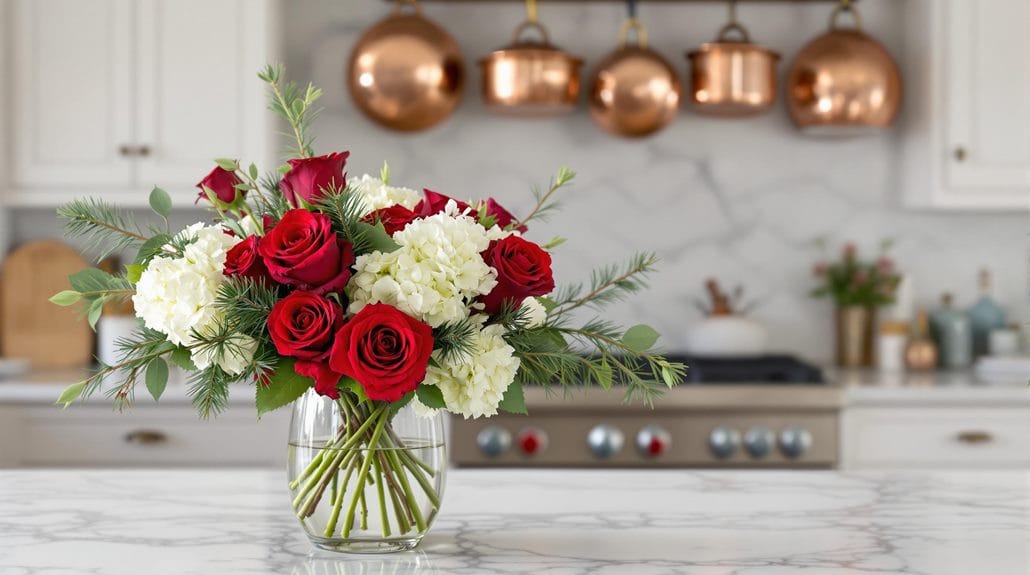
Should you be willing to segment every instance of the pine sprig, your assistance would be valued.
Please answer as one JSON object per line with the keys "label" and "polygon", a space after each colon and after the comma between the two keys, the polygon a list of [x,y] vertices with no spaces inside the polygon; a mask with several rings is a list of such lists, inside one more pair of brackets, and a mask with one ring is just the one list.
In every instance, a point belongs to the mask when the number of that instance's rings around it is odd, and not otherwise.
{"label": "pine sprig", "polygon": [[322,96],[322,91],[310,83],[303,91],[293,82],[283,82],[284,65],[279,64],[268,66],[258,74],[259,78],[268,84],[271,94],[269,108],[284,118],[289,124],[291,132],[282,134],[292,137],[297,147],[287,149],[288,156],[305,158],[313,156],[313,137],[308,134],[308,130],[319,114],[321,109],[314,108],[314,104]]}
{"label": "pine sprig", "polygon": [[73,201],[60,207],[57,212],[59,217],[65,221],[65,234],[70,237],[82,238],[88,251],[95,251],[99,253],[97,260],[102,260],[111,254],[131,248],[137,248],[149,239],[130,214],[111,204],[97,198],[87,198]]}
{"label": "pine sprig", "polygon": [[236,331],[259,340],[267,338],[267,320],[272,308],[280,298],[276,289],[254,279],[241,277],[229,277],[221,285],[215,300],[215,306],[225,314],[222,323]]}
{"label": "pine sprig", "polygon": [[563,287],[553,299],[554,307],[549,314],[552,317],[559,317],[575,309],[586,306],[599,310],[610,304],[623,300],[647,287],[647,277],[654,272],[658,259],[654,253],[641,253],[635,255],[627,262],[622,265],[611,265],[592,271],[589,289],[580,284]]}
{"label": "pine sprig", "polygon": [[474,340],[479,328],[477,324],[468,317],[461,320],[444,324],[433,330],[434,347],[440,354],[440,359],[447,363],[465,361],[473,355],[476,351]]}
{"label": "pine sprig", "polygon": [[529,214],[524,218],[515,223],[512,227],[519,227],[535,219],[541,220],[545,220],[555,211],[560,207],[560,203],[553,199],[554,194],[560,189],[570,184],[575,177],[575,173],[567,168],[562,167],[551,181],[546,192],[541,192],[537,189],[532,190],[536,200],[536,204]]}
{"label": "pine sprig", "polygon": [[218,367],[212,366],[207,369],[193,372],[189,375],[187,393],[191,400],[193,405],[202,419],[207,419],[225,410],[228,404],[229,386],[233,379]]}
{"label": "pine sprig", "polygon": [[346,188],[341,190],[337,189],[325,189],[322,197],[316,199],[315,206],[331,217],[334,231],[351,243],[355,255],[362,255],[372,251],[391,252],[399,247],[386,232],[382,224],[371,224],[364,221],[365,207],[364,199],[360,195]]}

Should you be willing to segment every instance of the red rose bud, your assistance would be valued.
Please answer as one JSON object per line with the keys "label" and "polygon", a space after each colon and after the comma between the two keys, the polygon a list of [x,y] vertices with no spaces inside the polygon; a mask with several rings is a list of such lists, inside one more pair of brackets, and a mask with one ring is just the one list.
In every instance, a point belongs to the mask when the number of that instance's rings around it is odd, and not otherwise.
{"label": "red rose bud", "polygon": [[334,335],[343,322],[343,312],[339,305],[324,297],[310,292],[295,291],[275,304],[269,314],[267,325],[270,337],[278,353],[284,356],[313,361],[322,361],[328,356]]}
{"label": "red rose bud", "polygon": [[332,229],[330,216],[300,209],[288,210],[278,223],[261,239],[258,250],[273,280],[300,290],[313,292],[319,295],[335,292],[342,292],[351,275],[350,267],[355,261],[352,245],[338,237]]}
{"label": "red rose bud", "polygon": [[407,393],[413,391],[424,379],[434,343],[432,329],[427,325],[387,304],[370,304],[363,308],[337,332],[328,363],[332,370],[351,377],[360,384],[370,400],[397,401]]}
{"label": "red rose bud", "polygon": [[[428,217],[445,211],[447,203],[453,199],[448,196],[432,191],[428,189],[424,189],[424,198],[415,206],[414,211],[419,217]],[[477,217],[477,212],[468,204],[459,200],[454,200],[457,206],[459,213],[467,213],[474,218]]]}
{"label": "red rose bud", "polygon": [[[486,205],[486,211],[487,215],[492,216],[496,224],[503,229],[507,229],[509,225],[516,223],[516,218],[507,210],[492,198],[488,198]],[[523,234],[529,229],[524,224],[514,228]]]}
{"label": "red rose bud", "polygon": [[291,169],[283,175],[280,185],[280,189],[290,204],[296,207],[300,207],[299,198],[310,204],[323,196],[328,189],[343,189],[346,185],[344,170],[345,163],[350,153],[345,151],[316,157],[295,159],[288,160]]}
{"label": "red rose bud", "polygon": [[202,199],[206,200],[210,199],[205,189],[209,189],[217,198],[220,201],[227,204],[231,204],[236,201],[237,197],[242,197],[246,193],[234,187],[242,182],[235,173],[216,166],[196,187],[201,190],[198,196],[197,203]]}
{"label": "red rose bud", "polygon": [[313,379],[315,391],[320,395],[328,397],[332,399],[339,399],[339,393],[338,384],[343,375],[334,371],[325,363],[298,361],[294,366],[294,371],[298,374]]}
{"label": "red rose bud", "polygon": [[251,235],[236,245],[227,252],[223,272],[227,276],[237,276],[246,277],[258,280],[272,281],[264,262],[258,252],[258,247],[261,237]]}
{"label": "red rose bud", "polygon": [[396,232],[404,229],[410,223],[418,218],[417,214],[413,211],[399,204],[379,209],[365,216],[363,220],[368,223],[381,222],[388,234],[392,236]]}
{"label": "red rose bud", "polygon": [[502,310],[506,301],[518,306],[526,297],[547,295],[555,288],[552,272],[550,255],[536,244],[517,236],[509,236],[501,240],[492,242],[484,254],[484,262],[496,270],[498,284],[491,292],[482,298],[487,313],[493,314]]}

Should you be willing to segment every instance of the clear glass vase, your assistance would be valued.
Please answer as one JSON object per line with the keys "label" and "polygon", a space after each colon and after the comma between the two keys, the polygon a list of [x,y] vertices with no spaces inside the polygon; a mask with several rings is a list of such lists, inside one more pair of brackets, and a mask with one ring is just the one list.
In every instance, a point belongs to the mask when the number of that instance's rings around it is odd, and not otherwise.
{"label": "clear glass vase", "polygon": [[425,417],[417,415],[410,405],[398,409],[382,402],[359,404],[356,398],[343,391],[338,401],[321,396],[310,390],[294,403],[289,443],[288,472],[289,488],[294,511],[310,540],[320,548],[336,551],[362,553],[385,553],[415,548],[429,529],[439,511],[445,481],[447,458],[441,414]]}

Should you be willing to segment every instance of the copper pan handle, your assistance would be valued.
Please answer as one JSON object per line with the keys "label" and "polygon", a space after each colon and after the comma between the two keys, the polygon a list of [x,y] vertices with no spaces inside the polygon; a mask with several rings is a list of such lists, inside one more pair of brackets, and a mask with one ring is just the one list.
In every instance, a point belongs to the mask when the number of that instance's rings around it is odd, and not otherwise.
{"label": "copper pan handle", "polygon": [[622,47],[626,47],[631,32],[635,34],[636,44],[639,48],[646,48],[648,43],[648,34],[646,28],[639,19],[631,17],[624,21],[619,30],[619,42]]}
{"label": "copper pan handle", "polygon": [[544,45],[550,45],[549,35],[546,28],[538,22],[533,20],[526,20],[519,25],[514,31],[512,37],[512,44],[518,44],[522,42],[521,37],[526,31],[533,30],[539,33],[541,37],[541,41],[539,42],[534,41],[533,43],[541,43]]}
{"label": "copper pan handle", "polygon": [[410,7],[415,15],[421,15],[421,7],[417,0],[396,0],[392,14],[396,16],[402,14],[404,7]]}
{"label": "copper pan handle", "polygon": [[750,36],[748,30],[742,25],[736,21],[732,21],[723,26],[718,33],[716,41],[719,42],[725,42],[730,41],[729,35],[735,32],[739,34],[743,43],[750,43]]}
{"label": "copper pan handle", "polygon": [[840,5],[837,6],[831,14],[830,19],[830,29],[835,30],[839,29],[838,20],[841,15],[846,13],[852,17],[853,23],[853,28],[856,30],[862,30],[862,23],[860,14],[855,9],[852,4],[852,0],[841,0]]}

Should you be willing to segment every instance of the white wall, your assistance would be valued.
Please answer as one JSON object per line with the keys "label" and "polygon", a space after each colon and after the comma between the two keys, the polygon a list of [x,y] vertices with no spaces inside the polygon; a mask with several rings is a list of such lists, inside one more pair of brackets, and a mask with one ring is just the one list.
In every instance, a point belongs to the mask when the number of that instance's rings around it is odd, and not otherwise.
{"label": "white wall", "polygon": [[[834,241],[854,240],[871,251],[882,237],[897,237],[894,255],[904,269],[915,274],[920,303],[933,304],[942,290],[955,291],[961,305],[973,301],[977,268],[987,266],[996,274],[997,298],[1022,318],[1027,285],[1027,219],[1024,214],[932,214],[901,210],[894,178],[897,167],[895,133],[857,140],[806,139],[793,130],[782,104],[764,117],[741,120],[708,120],[686,111],[670,128],[649,140],[626,142],[599,132],[582,108],[571,116],[546,120],[514,120],[489,116],[480,104],[477,58],[508,41],[512,29],[524,16],[519,2],[425,3],[423,12],[448,28],[463,47],[471,76],[463,105],[448,122],[424,134],[400,135],[377,128],[354,111],[344,91],[342,74],[350,48],[362,30],[389,12],[389,3],[369,0],[290,0],[284,10],[286,64],[294,79],[319,83],[327,92],[317,147],[320,151],[351,149],[350,173],[377,172],[382,160],[389,160],[396,182],[415,187],[429,187],[459,197],[496,197],[517,212],[531,205],[530,185],[541,184],[562,164],[579,172],[576,186],[565,195],[565,209],[549,223],[535,225],[532,234],[539,240],[558,234],[572,238],[556,254],[559,282],[583,280],[592,268],[642,249],[656,249],[665,261],[650,293],[611,312],[614,320],[653,323],[666,335],[666,347],[680,346],[684,325],[698,316],[690,302],[701,293],[703,278],[714,275],[729,285],[739,283],[762,302],[754,315],[769,325],[776,348],[826,362],[832,357],[831,303],[809,299],[811,263],[819,256],[811,241],[826,234]],[[619,2],[544,3],[540,12],[556,43],[586,58],[588,71],[614,44],[623,9]],[[739,13],[754,39],[783,53],[782,75],[801,44],[825,28],[832,3],[743,3]],[[713,37],[725,17],[723,5],[712,3],[643,3],[640,14],[650,30],[652,44],[685,72],[684,51]],[[897,52],[901,50],[901,10],[895,0],[864,0],[859,4],[867,29]],[[28,212],[14,219],[16,238],[46,234],[50,214]]]}

